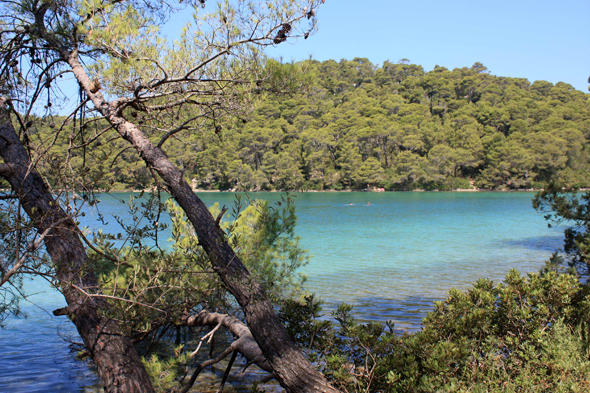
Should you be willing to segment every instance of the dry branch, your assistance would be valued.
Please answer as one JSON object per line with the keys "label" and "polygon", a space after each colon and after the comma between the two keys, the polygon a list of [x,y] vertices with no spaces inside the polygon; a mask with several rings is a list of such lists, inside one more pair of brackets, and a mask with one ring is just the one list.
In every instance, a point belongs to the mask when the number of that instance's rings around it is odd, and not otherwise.
{"label": "dry branch", "polygon": [[205,368],[222,360],[231,353],[239,353],[245,358],[247,362],[244,370],[252,364],[256,364],[259,368],[272,374],[274,379],[273,369],[267,361],[248,327],[240,320],[232,315],[222,314],[214,312],[212,313],[204,309],[196,315],[190,315],[187,313],[181,318],[181,326],[198,327],[206,326],[213,327],[213,330],[203,337],[197,349],[193,354],[197,352],[200,347],[202,342],[206,339],[210,340],[216,330],[221,326],[225,327],[237,339],[232,342],[228,348],[215,358],[205,361],[198,365],[190,380],[183,390],[184,393],[191,388],[200,372]]}
{"label": "dry branch", "polygon": [[181,321],[181,325],[192,327],[201,327],[206,326],[215,327],[219,325],[224,327],[237,338],[230,346],[244,356],[249,364],[255,364],[265,371],[272,373],[273,371],[263,354],[247,326],[240,320],[232,315],[208,312],[206,309],[195,315],[190,315],[186,314]]}

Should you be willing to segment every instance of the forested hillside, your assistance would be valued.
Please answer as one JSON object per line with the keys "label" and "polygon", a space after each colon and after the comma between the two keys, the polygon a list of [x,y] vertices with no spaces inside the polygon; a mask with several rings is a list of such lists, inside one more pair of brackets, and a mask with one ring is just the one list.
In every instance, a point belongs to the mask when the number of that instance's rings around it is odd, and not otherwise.
{"label": "forested hillside", "polygon": [[[493,76],[480,62],[469,68],[449,70],[440,66],[425,74],[422,67],[405,60],[376,66],[363,57],[351,60],[312,62],[308,65],[313,81],[305,93],[297,96],[269,96],[262,100],[254,112],[222,126],[211,123],[202,130],[182,139],[170,139],[165,146],[168,156],[185,168],[185,175],[197,188],[231,190],[289,190],[362,189],[381,187],[389,190],[436,189],[445,190],[474,187],[488,189],[516,189],[538,187],[547,181],[557,179],[570,186],[590,187],[589,141],[590,135],[590,95],[576,90],[570,84],[539,81],[532,83],[525,79]],[[87,145],[88,149],[74,153],[73,165],[85,165],[89,168],[85,182],[87,187],[118,189],[145,188],[151,186],[151,177],[138,156],[121,142],[119,151],[112,143],[103,144],[108,138],[108,132]],[[49,120],[38,127],[39,133],[47,136]],[[59,165],[49,159],[46,164]]]}

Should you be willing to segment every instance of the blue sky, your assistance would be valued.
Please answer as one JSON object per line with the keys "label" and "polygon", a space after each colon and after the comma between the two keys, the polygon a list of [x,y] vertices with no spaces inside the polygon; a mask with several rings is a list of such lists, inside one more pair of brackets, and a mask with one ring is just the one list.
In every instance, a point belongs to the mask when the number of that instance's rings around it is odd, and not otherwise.
{"label": "blue sky", "polygon": [[[386,60],[396,62],[404,57],[428,71],[439,65],[450,69],[471,66],[476,62],[482,62],[493,75],[527,78],[530,82],[544,80],[556,83],[562,80],[587,94],[590,72],[590,0],[496,0],[487,2],[460,0],[327,0],[317,12],[319,31],[307,40],[300,39],[292,42],[286,42],[268,50],[268,54],[286,61],[307,59],[311,55],[315,60],[367,58],[375,64],[381,64]],[[184,11],[174,16],[163,31],[174,37],[191,16],[191,12]],[[72,106],[77,96],[77,85],[72,80],[71,87]],[[215,8],[214,1],[208,0],[205,11]]]}
{"label": "blue sky", "polygon": [[437,64],[451,69],[458,67],[469,67],[479,60],[495,75],[526,78],[530,81],[545,80],[555,83],[561,81],[571,84],[577,89],[588,93],[588,78],[590,74],[590,0],[507,0],[484,1],[448,0],[444,1],[426,0],[327,0],[318,12],[319,31],[307,40],[281,44],[267,52],[271,55],[281,57],[286,61],[303,59],[310,56],[321,61],[329,59],[338,60],[364,56],[374,63],[381,64],[386,60],[395,62],[404,57],[430,71]]}

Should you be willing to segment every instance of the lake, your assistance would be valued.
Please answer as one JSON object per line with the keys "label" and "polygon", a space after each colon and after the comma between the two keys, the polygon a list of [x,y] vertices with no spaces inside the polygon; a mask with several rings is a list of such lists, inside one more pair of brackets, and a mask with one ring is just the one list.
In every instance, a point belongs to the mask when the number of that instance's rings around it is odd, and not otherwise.
{"label": "lake", "polygon": [[[312,256],[311,261],[302,271],[308,275],[307,289],[325,301],[327,313],[342,301],[352,304],[357,318],[363,321],[379,321],[394,320],[398,329],[413,331],[419,329],[421,320],[432,307],[432,301],[443,299],[450,286],[466,290],[475,280],[486,277],[498,282],[513,267],[525,272],[536,272],[555,250],[562,246],[563,228],[549,229],[542,216],[531,209],[532,192],[414,192],[374,193],[360,192],[294,193],[299,220],[296,232],[301,239],[301,244]],[[28,293],[37,293],[22,307],[28,315],[27,319],[8,319],[6,329],[0,330],[0,390],[26,392],[73,392],[95,391],[100,382],[86,362],[74,360],[68,344],[59,335],[78,341],[74,327],[65,317],[52,317],[51,311],[65,305],[64,298],[41,281],[27,282]],[[96,211],[89,211],[81,220],[82,226],[114,233],[120,231],[112,215],[127,216],[126,204],[119,202],[127,199],[130,194],[115,194],[104,197],[99,206],[107,221],[106,226],[96,220]],[[235,193],[198,193],[208,205],[218,202],[229,207],[234,203]],[[278,193],[251,193],[250,197],[275,201],[281,199]]]}

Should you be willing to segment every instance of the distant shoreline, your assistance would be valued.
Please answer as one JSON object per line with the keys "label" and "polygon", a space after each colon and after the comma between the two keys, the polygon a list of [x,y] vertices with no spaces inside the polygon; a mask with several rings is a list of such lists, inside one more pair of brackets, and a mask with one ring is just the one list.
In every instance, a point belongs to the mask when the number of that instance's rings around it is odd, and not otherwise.
{"label": "distant shoreline", "polygon": [[[242,190],[220,190],[198,189],[193,189],[194,192],[201,193],[250,193],[259,192],[282,193],[286,192],[297,193],[345,193],[356,192],[379,193],[408,192],[537,192],[545,190],[543,189],[529,188],[531,189],[507,189],[503,190],[493,189],[465,189],[443,190],[434,189],[434,190],[417,189],[411,190],[392,190],[378,191],[362,189],[350,189],[336,190],[332,189],[326,190],[250,190],[246,191]],[[124,189],[122,190],[111,190],[107,191],[103,190],[93,190],[93,192],[102,193],[146,193],[152,191],[151,189],[146,189],[142,190],[136,189]],[[580,188],[575,191],[590,191],[590,188]],[[0,192],[11,192],[11,189],[0,189]]]}
{"label": "distant shoreline", "polygon": [[[357,192],[377,193],[398,192],[535,192],[544,191],[543,188],[513,189],[506,189],[502,190],[494,189],[481,189],[465,189],[443,190],[436,189],[432,190],[419,189],[409,190],[392,190],[378,191],[362,189],[350,189],[336,190],[332,189],[326,190],[259,190],[255,191],[251,190],[247,191],[229,190],[217,190],[195,189],[192,191],[202,193],[229,192],[237,193],[252,192],[289,192],[312,193],[323,193],[332,192],[336,193]],[[580,188],[575,191],[590,191],[590,188]],[[138,190],[134,190],[135,193]]]}

